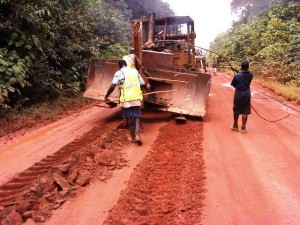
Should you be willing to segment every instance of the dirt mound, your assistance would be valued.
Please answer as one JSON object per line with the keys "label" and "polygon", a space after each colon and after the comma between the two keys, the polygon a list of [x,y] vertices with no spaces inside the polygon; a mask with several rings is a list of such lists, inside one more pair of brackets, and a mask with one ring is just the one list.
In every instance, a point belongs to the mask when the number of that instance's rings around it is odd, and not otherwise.
{"label": "dirt mound", "polygon": [[199,223],[202,209],[202,201],[205,193],[204,184],[205,177],[204,172],[202,141],[202,135],[203,125],[201,121],[189,121],[185,124],[179,125],[172,120],[167,126],[163,127],[151,150],[139,166],[131,177],[127,188],[122,194],[117,204],[111,211],[108,218],[105,222],[106,225],[111,224],[145,224],[195,224]]}

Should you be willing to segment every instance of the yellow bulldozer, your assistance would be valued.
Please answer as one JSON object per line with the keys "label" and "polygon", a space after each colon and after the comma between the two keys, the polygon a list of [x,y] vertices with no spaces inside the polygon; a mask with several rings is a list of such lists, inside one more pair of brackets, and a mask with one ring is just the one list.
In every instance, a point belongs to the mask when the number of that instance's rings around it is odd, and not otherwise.
{"label": "yellow bulldozer", "polygon": [[[205,72],[201,61],[202,55],[194,47],[196,35],[194,29],[194,21],[188,16],[176,16],[161,18],[156,18],[153,12],[148,18],[131,20],[132,42],[131,49],[141,62],[140,73],[150,85],[152,91],[144,94],[144,107],[157,110],[168,111],[181,116],[189,115],[195,117],[204,117],[206,113],[207,104],[211,81],[211,75]],[[117,60],[99,59],[93,59],[90,65],[86,85],[85,97],[94,99],[103,100],[108,89],[111,84],[114,73],[118,70]],[[116,89],[109,97],[113,100],[118,100],[119,93]]]}

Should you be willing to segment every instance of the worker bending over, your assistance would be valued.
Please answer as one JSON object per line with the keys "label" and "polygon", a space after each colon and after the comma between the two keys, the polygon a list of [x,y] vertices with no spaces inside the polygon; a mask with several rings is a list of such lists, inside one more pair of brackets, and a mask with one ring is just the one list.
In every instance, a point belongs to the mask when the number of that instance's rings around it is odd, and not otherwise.
{"label": "worker bending over", "polygon": [[121,91],[120,96],[120,101],[122,118],[127,120],[128,128],[130,132],[130,136],[128,138],[129,141],[134,141],[140,145],[142,144],[140,136],[140,126],[142,114],[141,109],[141,102],[143,98],[141,87],[146,88],[145,83],[143,79],[139,73],[135,68],[127,67],[127,64],[125,60],[119,60],[118,62],[119,70],[115,74],[113,78],[112,83],[105,96],[104,102],[110,102],[109,96],[114,90],[117,85],[119,85]]}

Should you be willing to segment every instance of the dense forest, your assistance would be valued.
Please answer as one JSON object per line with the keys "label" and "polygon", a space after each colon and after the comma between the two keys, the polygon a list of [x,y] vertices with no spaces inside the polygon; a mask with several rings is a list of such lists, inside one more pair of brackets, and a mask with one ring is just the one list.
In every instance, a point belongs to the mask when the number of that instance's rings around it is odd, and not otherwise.
{"label": "dense forest", "polygon": [[156,12],[157,16],[169,16],[174,14],[167,3],[160,0],[57,0],[50,1],[43,0],[0,0],[0,106],[20,107],[55,98],[60,95],[66,95],[83,90],[88,66],[91,58],[118,58],[129,52],[130,43],[130,19],[146,16],[151,12]]}
{"label": "dense forest", "polygon": [[219,55],[211,54],[208,57],[212,63],[216,63],[219,67],[226,67],[231,63],[239,66],[241,61],[246,59],[250,61],[252,70],[258,75],[266,79],[270,79],[285,84],[291,84],[300,87],[300,4],[298,0],[280,0],[276,1],[262,0],[233,0],[231,4],[232,11],[238,13],[239,18],[228,31],[219,35],[211,45],[210,51],[219,53]]}
{"label": "dense forest", "polygon": [[[130,40],[130,20],[146,16],[151,12],[155,12],[158,17],[171,16],[175,14],[167,3],[161,0],[54,0],[50,1],[42,0],[0,0],[0,106],[18,108],[53,99],[59,96],[66,96],[83,91],[89,63],[92,58],[119,58],[129,52]],[[218,64],[219,67],[227,66],[229,61],[238,66],[243,59],[250,59],[252,68],[256,74],[285,83],[292,83],[299,86],[300,82],[299,74],[300,68],[300,5],[299,0],[231,0],[232,11],[240,17],[228,31],[219,35],[211,45],[211,50],[219,53],[219,55],[212,54],[208,55],[210,61]]]}

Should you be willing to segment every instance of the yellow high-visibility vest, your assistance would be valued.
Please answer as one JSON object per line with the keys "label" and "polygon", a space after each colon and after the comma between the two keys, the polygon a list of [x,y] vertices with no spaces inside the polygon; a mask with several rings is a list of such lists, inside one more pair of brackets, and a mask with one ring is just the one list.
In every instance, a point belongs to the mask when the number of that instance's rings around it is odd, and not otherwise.
{"label": "yellow high-visibility vest", "polygon": [[120,70],[122,71],[125,77],[124,83],[120,85],[121,90],[120,101],[121,102],[126,102],[136,100],[140,100],[140,102],[143,98],[142,93],[140,86],[140,82],[138,76],[138,71],[135,69],[130,68],[126,67],[124,67]]}

